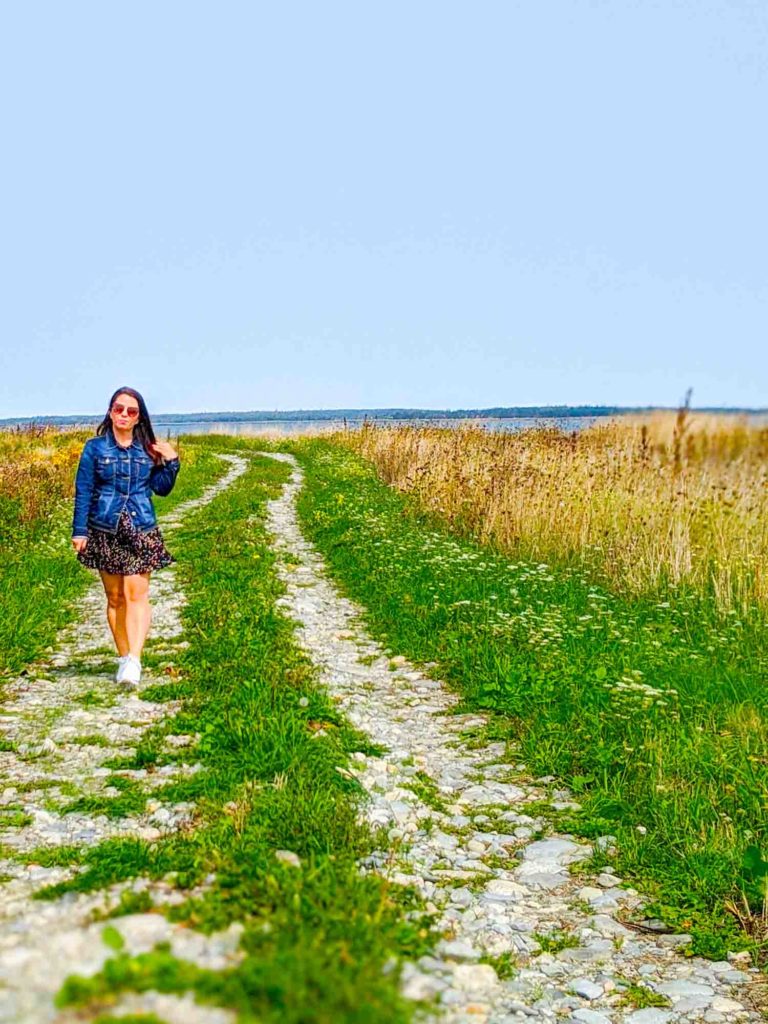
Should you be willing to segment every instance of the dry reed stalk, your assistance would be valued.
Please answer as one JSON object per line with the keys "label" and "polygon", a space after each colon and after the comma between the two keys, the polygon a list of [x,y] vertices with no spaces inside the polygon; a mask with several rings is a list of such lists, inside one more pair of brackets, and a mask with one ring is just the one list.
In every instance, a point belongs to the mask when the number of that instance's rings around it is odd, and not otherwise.
{"label": "dry reed stalk", "polygon": [[552,428],[494,434],[482,428],[386,427],[367,426],[335,437],[372,461],[387,484],[415,494],[425,508],[440,515],[455,528],[510,553],[578,563],[602,571],[627,590],[637,593],[652,590],[665,583],[686,584],[713,596],[723,610],[768,604],[768,581],[764,568],[768,551],[768,429],[738,418],[692,414],[685,408],[678,413],[609,420],[580,433],[566,434]]}

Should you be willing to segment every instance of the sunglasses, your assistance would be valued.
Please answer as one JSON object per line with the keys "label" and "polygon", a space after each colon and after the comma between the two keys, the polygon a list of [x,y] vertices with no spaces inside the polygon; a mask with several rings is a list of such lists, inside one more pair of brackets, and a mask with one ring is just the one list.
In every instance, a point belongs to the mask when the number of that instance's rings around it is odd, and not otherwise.
{"label": "sunglasses", "polygon": [[112,412],[119,414],[125,413],[128,417],[133,418],[138,417],[139,413],[139,407],[128,407],[119,403],[114,403],[112,406]]}

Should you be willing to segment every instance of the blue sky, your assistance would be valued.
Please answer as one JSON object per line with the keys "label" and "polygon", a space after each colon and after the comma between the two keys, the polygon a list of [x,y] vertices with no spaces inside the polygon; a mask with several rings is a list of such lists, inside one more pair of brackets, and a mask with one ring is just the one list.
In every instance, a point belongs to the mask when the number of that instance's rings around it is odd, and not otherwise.
{"label": "blue sky", "polygon": [[768,159],[768,5],[762,0],[559,0],[514,2],[262,3],[41,3],[6,4],[0,17],[0,71],[4,156],[1,169],[3,301],[0,305],[0,416],[101,412],[113,388],[129,383],[143,392],[152,411],[406,406],[451,407],[540,404],[675,404],[690,385],[699,405],[768,406]]}

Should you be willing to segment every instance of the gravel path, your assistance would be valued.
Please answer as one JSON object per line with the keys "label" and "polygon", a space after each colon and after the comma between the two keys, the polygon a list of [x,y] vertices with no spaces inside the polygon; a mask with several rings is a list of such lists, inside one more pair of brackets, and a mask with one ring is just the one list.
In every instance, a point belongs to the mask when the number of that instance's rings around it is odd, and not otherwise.
{"label": "gravel path", "polygon": [[[435,955],[405,966],[403,992],[413,999],[432,999],[444,1009],[447,1021],[495,1024],[559,1019],[587,1024],[666,1024],[670,1021],[759,1021],[762,1015],[753,1008],[757,974],[743,955],[718,963],[681,954],[691,937],[670,935],[646,936],[619,923],[620,911],[641,906],[641,896],[610,872],[578,880],[568,867],[590,856],[592,847],[569,836],[541,836],[545,824],[528,805],[544,800],[560,808],[572,800],[571,793],[551,790],[551,778],[526,782],[525,766],[504,764],[504,743],[473,749],[461,732],[485,723],[482,716],[452,714],[457,698],[443,685],[398,656],[391,657],[364,632],[358,608],[339,595],[325,576],[322,559],[301,534],[294,504],[303,474],[291,455],[272,455],[293,467],[292,478],[280,497],[269,504],[269,526],[277,550],[289,556],[278,564],[288,592],[280,603],[297,624],[298,641],[321,670],[321,679],[354,725],[389,752],[381,758],[355,753],[356,775],[370,796],[364,813],[373,825],[387,827],[397,853],[376,855],[360,868],[385,873],[396,881],[416,885],[437,917],[444,936]],[[610,851],[611,836],[596,840]],[[504,969],[514,961],[512,976]]]}
{"label": "gravel path", "polygon": [[[144,770],[113,771],[103,764],[115,756],[132,754],[141,735],[150,725],[175,713],[176,703],[147,701],[113,682],[115,667],[114,646],[107,626],[102,585],[98,578],[82,600],[77,623],[62,632],[49,657],[33,666],[5,688],[0,714],[0,946],[0,1023],[43,1024],[87,1019],[55,1010],[52,1000],[66,977],[73,973],[93,975],[114,952],[101,939],[105,924],[97,919],[117,903],[123,891],[147,892],[155,904],[179,901],[185,897],[168,884],[141,879],[94,894],[69,894],[52,901],[33,900],[31,895],[41,887],[73,877],[73,867],[42,867],[32,851],[73,845],[87,848],[115,835],[153,840],[186,825],[194,808],[190,805],[163,802],[162,786],[198,766],[166,765],[149,774]],[[235,963],[240,932],[236,927],[216,936],[203,937],[154,913],[125,916],[109,922],[122,933],[128,953],[148,951],[159,941],[169,941],[176,955],[217,969]],[[164,668],[172,668],[174,656],[185,644],[179,615],[184,600],[171,566],[152,577],[153,623],[146,651],[168,658]],[[227,1024],[234,1016],[219,1010],[197,1008],[191,998],[180,999],[151,993],[121,999],[115,1011],[155,1013],[170,1024]],[[104,782],[112,774],[135,780],[153,795],[142,814],[123,818],[64,810],[74,799],[92,796],[119,796],[119,791]],[[222,454],[231,468],[198,498],[181,504],[160,522],[167,537],[189,513],[211,501],[247,469],[247,459]],[[146,673],[141,685],[161,683],[168,675]],[[192,737],[169,737],[169,747],[186,745]]]}

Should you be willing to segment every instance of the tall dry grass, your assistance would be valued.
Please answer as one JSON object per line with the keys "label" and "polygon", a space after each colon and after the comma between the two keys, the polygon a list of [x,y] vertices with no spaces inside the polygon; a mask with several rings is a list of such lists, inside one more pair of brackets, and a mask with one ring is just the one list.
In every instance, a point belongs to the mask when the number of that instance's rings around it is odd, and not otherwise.
{"label": "tall dry grass", "polygon": [[63,500],[74,494],[74,479],[80,453],[84,442],[91,433],[87,431],[65,431],[55,427],[32,425],[0,431],[0,544],[15,540],[23,530],[26,534],[37,526],[48,522]]}
{"label": "tall dry grass", "polygon": [[424,508],[439,515],[456,528],[512,554],[581,564],[604,574],[621,587],[636,594],[683,583],[713,597],[720,609],[768,606],[768,428],[742,418],[690,413],[685,407],[678,412],[607,421],[582,432],[566,434],[555,429],[534,429],[517,434],[497,433],[470,426],[458,429],[364,426],[360,431],[336,435],[340,441],[374,462],[384,480],[396,488],[413,493]]}

